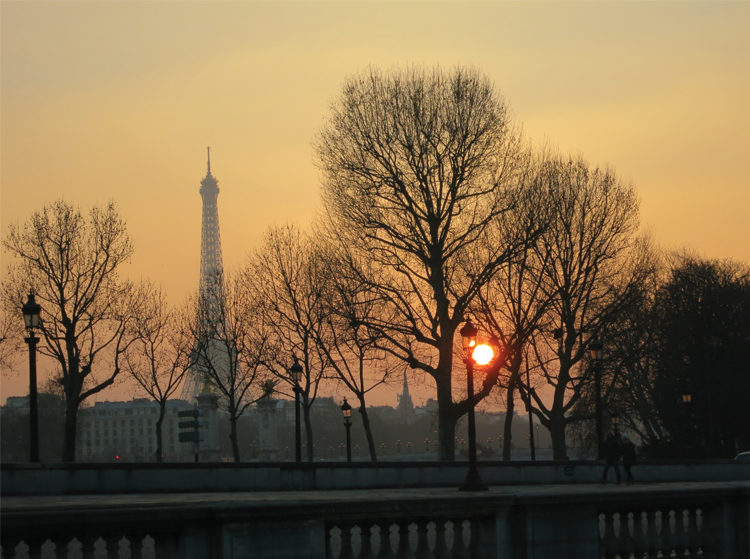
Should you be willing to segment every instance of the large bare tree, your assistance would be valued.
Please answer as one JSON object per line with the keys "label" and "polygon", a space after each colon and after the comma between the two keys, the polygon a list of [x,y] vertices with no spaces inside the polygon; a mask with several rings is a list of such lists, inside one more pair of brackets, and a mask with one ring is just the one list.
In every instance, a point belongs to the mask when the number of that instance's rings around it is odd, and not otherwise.
{"label": "large bare tree", "polygon": [[51,357],[59,363],[61,373],[60,380],[65,392],[66,409],[62,460],[69,463],[75,461],[77,410],[84,400],[112,385],[121,371],[122,355],[133,340],[129,326],[143,295],[132,283],[120,280],[118,272],[134,252],[123,221],[113,202],[104,207],[94,206],[86,217],[80,209],[59,199],[34,213],[24,225],[12,225],[2,243],[16,261],[9,266],[5,294],[16,306],[19,314],[26,294],[31,288],[42,308],[42,332],[45,342],[39,346],[40,352]]}
{"label": "large bare tree", "polygon": [[[459,67],[451,70],[414,68],[384,72],[374,68],[346,80],[340,97],[331,105],[331,116],[314,143],[317,162],[323,173],[323,196],[332,236],[373,263],[369,274],[356,269],[351,272],[387,309],[379,318],[373,317],[366,325],[384,341],[381,347],[410,367],[432,376],[437,388],[440,458],[454,460],[454,432],[457,419],[468,410],[468,399],[454,401],[454,337],[480,287],[528,241],[528,232],[510,226],[512,214],[520,209],[517,195],[527,173],[528,153],[516,128],[512,125],[506,105],[489,80],[474,69]],[[493,387],[491,374],[474,400],[479,400]],[[479,248],[478,239],[492,238]]]}
{"label": "large bare tree", "polygon": [[[544,390],[519,382],[523,401],[550,432],[555,459],[566,459],[565,429],[571,422],[590,417],[572,413],[591,377],[592,369],[586,359],[591,341],[596,337],[605,338],[607,329],[619,320],[623,312],[636,302],[640,295],[639,287],[650,279],[654,270],[654,260],[647,241],[638,236],[638,200],[633,188],[622,183],[611,170],[592,167],[580,157],[570,158],[555,156],[545,163],[542,173],[547,199],[554,213],[548,227],[534,246],[536,265],[530,269],[526,277],[539,303],[544,305],[545,315],[541,321],[544,327],[534,329],[528,341],[532,350],[531,365],[543,381]],[[551,391],[551,400],[545,397],[545,391]]]}
{"label": "large bare tree", "polygon": [[159,416],[156,423],[156,462],[163,462],[163,444],[162,427],[168,399],[173,396],[181,385],[191,365],[192,337],[186,329],[176,310],[168,306],[165,295],[162,290],[149,289],[149,294],[137,313],[132,326],[136,340],[125,354],[125,369],[144,391],[159,404]]}

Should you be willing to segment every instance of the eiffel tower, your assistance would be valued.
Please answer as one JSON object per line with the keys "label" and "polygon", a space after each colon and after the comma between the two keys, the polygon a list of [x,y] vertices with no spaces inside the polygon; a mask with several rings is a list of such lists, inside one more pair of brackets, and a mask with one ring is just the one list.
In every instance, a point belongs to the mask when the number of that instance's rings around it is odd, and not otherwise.
{"label": "eiffel tower", "polygon": [[[200,192],[203,204],[202,213],[201,255],[200,270],[200,286],[199,297],[209,299],[208,306],[218,312],[219,301],[215,298],[224,296],[221,286],[223,266],[217,202],[219,192],[218,181],[211,173],[210,152],[210,147],[208,147],[207,173],[201,182]],[[190,401],[198,395],[203,385],[203,379],[199,371],[191,371],[187,376],[181,394],[181,399]]]}

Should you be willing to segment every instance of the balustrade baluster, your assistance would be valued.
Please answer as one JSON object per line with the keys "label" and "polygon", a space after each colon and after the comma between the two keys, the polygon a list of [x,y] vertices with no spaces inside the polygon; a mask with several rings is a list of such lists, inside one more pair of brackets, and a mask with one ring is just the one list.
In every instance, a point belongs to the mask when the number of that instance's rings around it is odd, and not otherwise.
{"label": "balustrade baluster", "polygon": [[434,559],[434,556],[429,546],[429,520],[418,520],[420,521],[415,521],[417,526],[416,530],[417,542],[416,548],[414,554],[417,559]]}
{"label": "balustrade baluster", "polygon": [[698,527],[697,520],[700,509],[694,508],[688,511],[688,548],[691,556],[697,555],[702,546],[701,545],[702,541],[700,532]]}
{"label": "balustrade baluster", "polygon": [[447,543],[446,537],[448,528],[446,520],[440,519],[435,521],[435,545],[433,552],[435,559],[452,559],[452,555]]}
{"label": "balustrade baluster", "polygon": [[684,557],[689,547],[689,538],[687,530],[689,519],[689,510],[681,507],[680,507],[675,512],[675,549],[677,557]]}
{"label": "balustrade baluster", "polygon": [[410,539],[410,531],[411,521],[403,521],[399,523],[399,543],[397,553],[398,559],[415,559],[415,557],[411,550]]}
{"label": "balustrade baluster", "polygon": [[633,539],[633,553],[636,559],[643,559],[648,551],[647,522],[648,516],[646,512],[640,511],[634,512]]}
{"label": "balustrade baluster", "polygon": [[665,516],[663,512],[662,519],[662,539],[663,555],[666,557],[671,557],[675,547],[675,511],[670,509]]}
{"label": "balustrade baluster", "polygon": [[[467,521],[458,523],[454,523],[454,539],[452,551],[453,557],[455,559],[472,559],[472,556],[470,552],[470,546],[472,545],[473,535],[472,530],[473,526]],[[468,532],[469,538],[469,546],[466,545],[466,532]]]}
{"label": "balustrade baluster", "polygon": [[381,530],[381,547],[379,555],[380,558],[391,559],[397,559],[398,557],[397,553],[398,547],[395,553],[393,549],[393,540],[398,538],[397,525],[395,524],[391,524],[386,527],[386,532],[384,535]]}
{"label": "balustrade baluster", "polygon": [[[659,521],[661,518],[661,512],[657,510],[650,510],[648,513],[648,555],[650,559],[653,558],[658,557],[662,549],[662,542],[659,527]],[[663,528],[663,522],[662,524],[662,530]]]}

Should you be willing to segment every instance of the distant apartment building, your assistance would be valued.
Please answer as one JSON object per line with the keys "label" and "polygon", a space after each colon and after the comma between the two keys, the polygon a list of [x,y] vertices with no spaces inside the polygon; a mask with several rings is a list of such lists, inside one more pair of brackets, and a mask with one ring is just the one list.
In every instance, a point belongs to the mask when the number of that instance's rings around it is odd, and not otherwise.
{"label": "distant apartment building", "polygon": [[[135,398],[129,401],[97,402],[91,407],[79,409],[78,418],[77,455],[79,461],[106,462],[120,461],[127,462],[144,462],[155,461],[156,445],[156,425],[159,415],[159,406],[157,402],[143,398]],[[169,400],[166,405],[166,413],[162,427],[162,450],[165,461],[194,461],[194,443],[180,443],[178,439],[179,427],[178,411],[193,409],[192,405],[183,400]]]}

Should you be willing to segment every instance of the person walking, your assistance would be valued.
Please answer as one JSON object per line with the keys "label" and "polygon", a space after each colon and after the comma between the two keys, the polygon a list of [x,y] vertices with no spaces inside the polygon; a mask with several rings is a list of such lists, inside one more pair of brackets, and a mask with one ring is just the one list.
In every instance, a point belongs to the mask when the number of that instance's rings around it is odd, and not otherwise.
{"label": "person walking", "polygon": [[628,433],[622,433],[622,447],[623,465],[627,476],[626,481],[627,485],[636,482],[631,472],[631,467],[636,463],[636,448],[634,443],[629,438]]}
{"label": "person walking", "polygon": [[602,483],[606,485],[607,479],[607,475],[610,467],[613,467],[616,474],[617,484],[621,484],[621,475],[619,467],[619,457],[622,451],[622,446],[620,436],[612,432],[604,442],[604,455],[606,462],[602,478]]}

